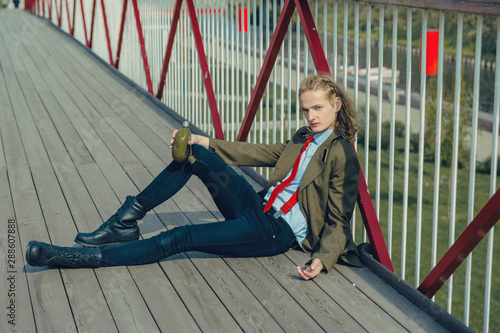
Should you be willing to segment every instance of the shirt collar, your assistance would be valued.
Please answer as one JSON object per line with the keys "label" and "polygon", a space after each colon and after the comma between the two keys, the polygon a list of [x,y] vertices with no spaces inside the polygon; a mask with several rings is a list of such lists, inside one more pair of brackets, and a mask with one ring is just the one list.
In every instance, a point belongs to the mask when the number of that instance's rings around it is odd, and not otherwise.
{"label": "shirt collar", "polygon": [[313,134],[314,140],[314,142],[318,145],[320,145],[325,142],[332,133],[333,133],[334,129],[333,128],[322,132]]}

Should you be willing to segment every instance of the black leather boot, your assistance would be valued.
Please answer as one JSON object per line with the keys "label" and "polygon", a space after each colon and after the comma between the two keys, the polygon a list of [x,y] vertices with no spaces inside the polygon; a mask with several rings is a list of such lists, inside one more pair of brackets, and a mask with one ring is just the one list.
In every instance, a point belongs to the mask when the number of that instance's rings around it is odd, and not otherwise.
{"label": "black leather boot", "polygon": [[139,239],[139,228],[137,225],[137,221],[143,218],[147,212],[142,205],[141,206],[134,196],[128,196],[126,200],[119,210],[96,230],[90,233],[78,233],[75,239],[75,242],[85,246],[92,247],[132,241]]}
{"label": "black leather boot", "polygon": [[57,267],[80,268],[95,268],[101,266],[101,248],[84,248],[60,247],[41,242],[32,241],[28,244],[28,248],[26,254],[26,261],[32,266],[48,266]]}

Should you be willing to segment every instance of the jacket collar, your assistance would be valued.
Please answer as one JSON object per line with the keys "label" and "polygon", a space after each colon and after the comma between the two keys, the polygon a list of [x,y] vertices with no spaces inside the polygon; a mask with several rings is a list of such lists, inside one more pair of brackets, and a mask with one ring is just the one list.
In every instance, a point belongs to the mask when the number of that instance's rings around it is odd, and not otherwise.
{"label": "jacket collar", "polygon": [[[269,180],[268,186],[265,190],[267,191],[271,185],[274,186],[277,182],[282,180],[288,173],[291,169],[301,150],[306,140],[311,134],[307,127],[301,127],[296,133],[288,144],[285,150],[282,154]],[[334,131],[317,150],[306,170],[300,186],[300,192],[310,183],[323,171],[328,153],[329,148],[334,140],[341,136],[338,132]]]}

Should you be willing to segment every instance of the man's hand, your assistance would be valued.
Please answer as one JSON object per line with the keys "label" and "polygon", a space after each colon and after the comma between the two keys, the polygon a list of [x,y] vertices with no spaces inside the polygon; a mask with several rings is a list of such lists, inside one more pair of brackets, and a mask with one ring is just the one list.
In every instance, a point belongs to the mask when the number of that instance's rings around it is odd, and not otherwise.
{"label": "man's hand", "polygon": [[305,270],[304,270],[299,266],[297,266],[298,272],[298,274],[302,279],[307,280],[315,278],[321,272],[324,267],[324,266],[320,260],[321,259],[315,258],[311,263],[309,267]]}
{"label": "man's hand", "polygon": [[[188,144],[192,146],[195,145],[200,145],[208,149],[209,143],[209,138],[204,136],[193,134],[192,133],[189,141]],[[175,130],[172,135],[170,142],[170,149],[172,149],[175,136],[178,131],[179,130]]]}

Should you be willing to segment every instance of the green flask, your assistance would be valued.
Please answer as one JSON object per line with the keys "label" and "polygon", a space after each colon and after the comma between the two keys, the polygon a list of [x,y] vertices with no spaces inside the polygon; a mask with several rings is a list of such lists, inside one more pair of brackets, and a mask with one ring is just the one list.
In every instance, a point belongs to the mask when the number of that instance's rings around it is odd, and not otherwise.
{"label": "green flask", "polygon": [[184,120],[183,126],[175,135],[173,144],[172,149],[172,156],[175,161],[181,163],[188,159],[190,163],[193,163],[195,160],[194,156],[189,156],[190,149],[190,145],[188,143],[191,137],[191,132],[189,128],[189,122]]}

